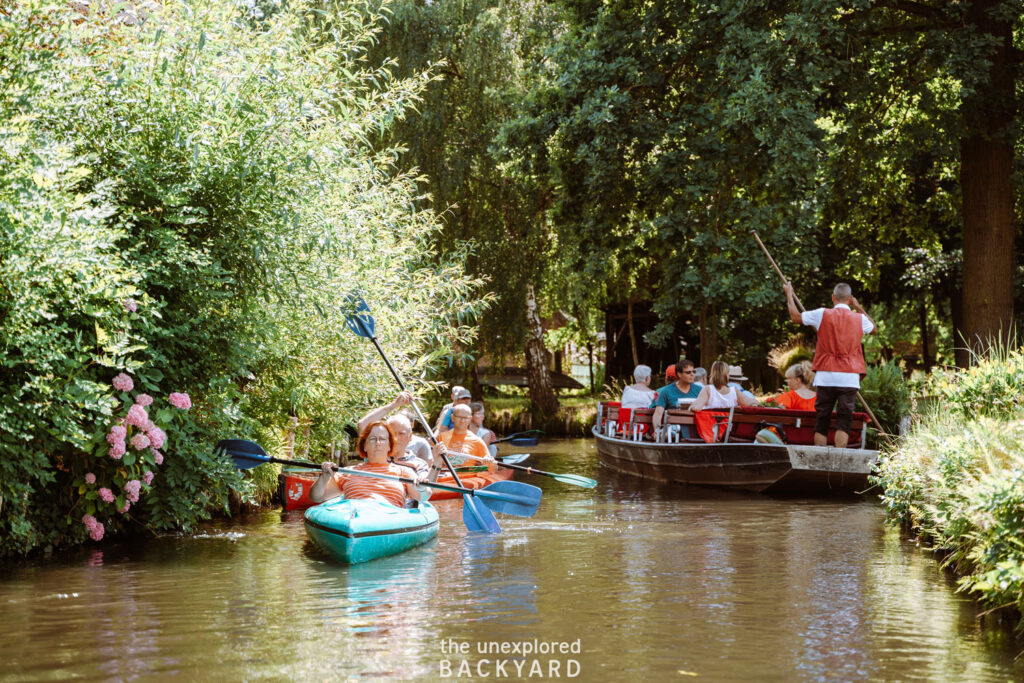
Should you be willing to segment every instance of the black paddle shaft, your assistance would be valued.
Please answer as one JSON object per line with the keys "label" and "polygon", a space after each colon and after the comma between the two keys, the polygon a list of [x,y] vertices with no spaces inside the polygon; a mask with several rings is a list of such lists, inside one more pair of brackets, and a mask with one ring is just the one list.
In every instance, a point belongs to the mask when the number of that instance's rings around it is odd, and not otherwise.
{"label": "black paddle shaft", "polygon": [[[370,339],[375,346],[389,370],[397,382],[402,391],[408,392],[405,383],[395,369],[374,335],[370,335]],[[437,440],[433,432],[422,413],[414,397],[411,402],[417,417],[429,436],[432,443],[437,444]],[[445,452],[441,452],[441,456],[446,466],[451,473],[455,482],[458,487],[463,487],[461,482],[455,469],[451,464]],[[363,330],[369,332],[358,317],[356,319]]]}

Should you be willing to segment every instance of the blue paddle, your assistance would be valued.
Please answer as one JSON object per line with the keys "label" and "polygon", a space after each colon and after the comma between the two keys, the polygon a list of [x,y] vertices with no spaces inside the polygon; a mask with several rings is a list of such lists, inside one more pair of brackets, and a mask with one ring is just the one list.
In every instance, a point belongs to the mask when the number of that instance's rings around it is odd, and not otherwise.
{"label": "blue paddle", "polygon": [[512,444],[518,446],[530,446],[537,445],[539,435],[543,435],[543,431],[534,429],[523,432],[516,433],[497,439],[492,443],[496,444],[512,440]]}
{"label": "blue paddle", "polygon": [[[393,366],[375,336],[375,323],[366,302],[359,295],[353,294],[349,297],[350,302],[355,304],[353,313],[346,317],[346,324],[356,335],[370,339],[402,391],[408,391],[402,379]],[[501,530],[492,512],[484,505],[468,493],[463,494],[463,520],[470,531],[480,530],[500,534]],[[433,443],[437,443],[436,437],[423,415],[415,398],[411,403],[417,416]],[[464,488],[446,454],[442,453],[442,458],[447,468],[452,474],[455,482],[459,488]]]}
{"label": "blue paddle", "polygon": [[[524,517],[531,517],[536,513],[541,497],[541,490],[534,486],[520,482],[510,481],[500,481],[480,489],[472,489],[456,486],[427,482],[421,485],[436,489],[460,492],[468,496],[479,497],[489,509],[500,513]],[[268,455],[260,445],[253,442],[239,439],[227,439],[219,441],[216,448],[225,452],[232,460],[237,469],[246,470],[267,463],[275,463],[312,469],[321,469],[321,465],[310,462],[275,458]],[[415,484],[415,479],[349,468],[335,467],[336,472],[373,478],[398,481],[409,484]]]}
{"label": "blue paddle", "polygon": [[[528,474],[535,474],[543,476],[547,476],[563,483],[578,486],[585,488],[596,488],[598,481],[581,475],[553,473],[539,470],[528,466],[524,466],[505,461],[500,461],[499,465],[510,469],[522,471]],[[474,456],[464,456],[463,457],[473,460],[480,460]]]}

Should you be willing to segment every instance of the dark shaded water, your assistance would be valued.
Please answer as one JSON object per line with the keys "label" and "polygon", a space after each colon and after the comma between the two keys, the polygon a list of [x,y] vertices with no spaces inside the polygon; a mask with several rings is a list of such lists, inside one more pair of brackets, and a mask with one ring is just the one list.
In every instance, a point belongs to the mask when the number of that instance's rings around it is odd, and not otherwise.
{"label": "dark shaded water", "polygon": [[159,680],[436,679],[463,677],[605,680],[914,680],[1001,681],[1024,678],[1024,664],[1013,662],[1018,650],[1007,631],[979,627],[973,603],[963,598],[932,558],[883,524],[883,513],[871,498],[835,502],[739,495],[655,486],[598,469],[591,441],[566,439],[535,450],[534,466],[597,477],[601,484],[592,492],[533,476],[546,493],[535,519],[500,518],[505,532],[497,536],[467,535],[460,521],[458,501],[441,501],[442,528],[438,540],[409,553],[353,567],[333,565],[307,543],[300,513],[265,512],[209,525],[201,534],[95,548],[58,560],[4,568],[0,588],[3,633],[0,681],[87,679]]}

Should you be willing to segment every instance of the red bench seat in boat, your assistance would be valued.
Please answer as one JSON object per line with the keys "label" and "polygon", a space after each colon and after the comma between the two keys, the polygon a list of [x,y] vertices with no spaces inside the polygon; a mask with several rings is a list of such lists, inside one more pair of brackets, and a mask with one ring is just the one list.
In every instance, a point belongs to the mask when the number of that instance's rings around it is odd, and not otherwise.
{"label": "red bench seat in boat", "polygon": [[[753,442],[757,432],[767,424],[781,425],[781,435],[788,444],[813,445],[815,418],[815,411],[770,408],[766,407],[738,407],[733,411],[731,428],[728,438],[729,442]],[[724,424],[729,421],[729,410],[706,410],[695,413],[695,424],[699,433],[706,442],[711,443],[713,426],[718,422]],[[867,413],[854,412],[850,428],[848,448],[862,448],[862,428],[869,420]],[[834,416],[828,435],[828,443],[834,443]],[[720,442],[725,430],[724,426],[718,429]]]}

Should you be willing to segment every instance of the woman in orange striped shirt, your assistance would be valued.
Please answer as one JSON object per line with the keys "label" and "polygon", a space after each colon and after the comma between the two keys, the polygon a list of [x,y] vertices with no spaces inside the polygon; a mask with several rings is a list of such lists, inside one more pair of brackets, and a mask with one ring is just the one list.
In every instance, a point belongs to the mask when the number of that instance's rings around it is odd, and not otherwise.
{"label": "woman in orange striped shirt", "polygon": [[[403,508],[408,500],[428,500],[429,490],[421,490],[412,484],[342,473],[334,474],[334,462],[323,462],[323,471],[310,491],[310,499],[318,504],[342,495],[347,499],[373,499]],[[371,472],[416,479],[419,484],[427,480],[427,473],[417,475],[413,469],[391,463],[390,458],[396,445],[396,436],[386,422],[376,421],[366,426],[357,443],[357,451],[366,461],[351,468]]]}

